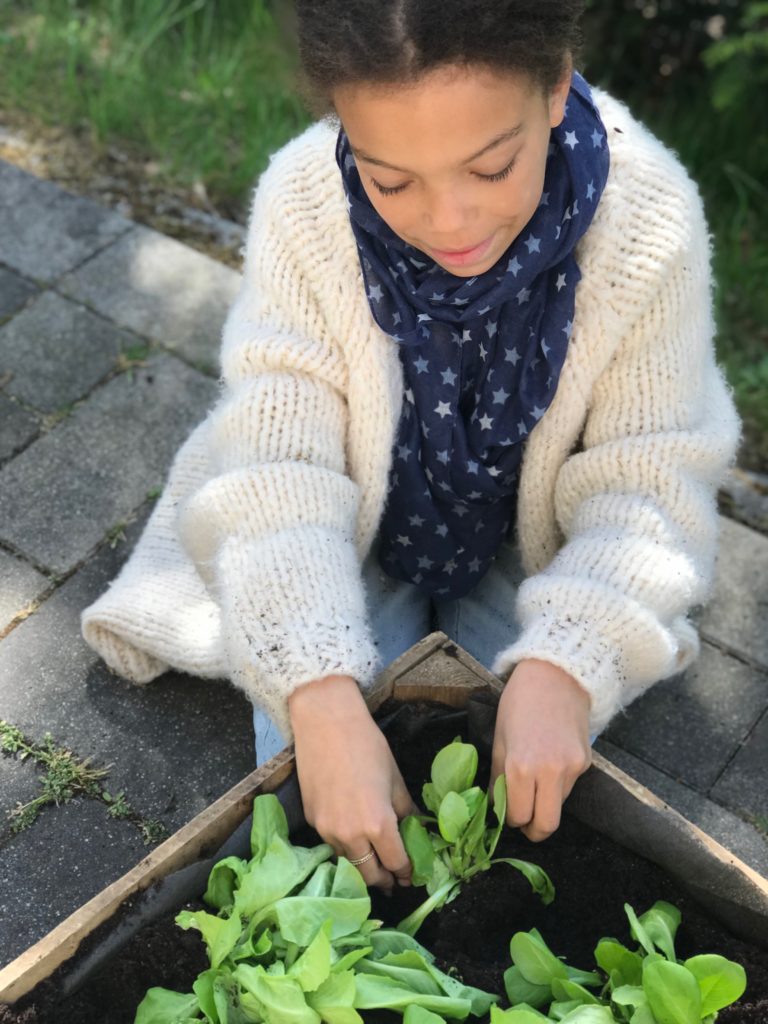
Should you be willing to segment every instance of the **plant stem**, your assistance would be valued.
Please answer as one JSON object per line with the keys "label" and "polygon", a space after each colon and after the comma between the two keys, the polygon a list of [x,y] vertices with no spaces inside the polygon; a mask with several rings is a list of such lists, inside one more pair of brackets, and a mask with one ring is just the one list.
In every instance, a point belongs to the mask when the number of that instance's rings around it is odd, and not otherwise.
{"label": "plant stem", "polygon": [[413,937],[430,912],[441,907],[449,898],[453,890],[458,890],[461,883],[454,878],[444,884],[415,910],[397,925],[397,929]]}

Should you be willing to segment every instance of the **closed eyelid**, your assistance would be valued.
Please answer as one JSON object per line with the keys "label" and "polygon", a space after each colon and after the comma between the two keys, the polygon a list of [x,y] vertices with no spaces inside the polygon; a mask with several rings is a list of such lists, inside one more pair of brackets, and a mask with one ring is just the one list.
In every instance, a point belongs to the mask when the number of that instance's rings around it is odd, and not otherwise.
{"label": "closed eyelid", "polygon": [[[487,173],[483,173],[475,171],[470,172],[478,178],[491,181],[505,177],[512,170],[516,163],[518,158],[519,152],[517,152],[506,165],[497,172]],[[377,189],[384,194],[394,195],[404,190],[410,182],[406,182],[396,186],[384,186],[371,176],[371,180]]]}

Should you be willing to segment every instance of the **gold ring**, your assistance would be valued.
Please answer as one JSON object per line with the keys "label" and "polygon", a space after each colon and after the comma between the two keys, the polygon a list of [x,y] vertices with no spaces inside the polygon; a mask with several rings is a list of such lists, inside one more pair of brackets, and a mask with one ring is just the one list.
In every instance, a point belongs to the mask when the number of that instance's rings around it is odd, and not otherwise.
{"label": "gold ring", "polygon": [[375,850],[371,849],[366,855],[360,858],[354,859],[349,859],[349,863],[355,866],[358,866],[366,862],[375,856]]}

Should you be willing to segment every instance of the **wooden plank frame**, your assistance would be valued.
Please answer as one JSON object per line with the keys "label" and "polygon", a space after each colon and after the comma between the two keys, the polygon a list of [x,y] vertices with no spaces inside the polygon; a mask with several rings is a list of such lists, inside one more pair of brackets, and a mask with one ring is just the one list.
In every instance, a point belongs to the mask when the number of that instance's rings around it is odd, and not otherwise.
{"label": "wooden plank frame", "polygon": [[[662,867],[735,934],[768,949],[768,881],[610,762],[594,751],[592,767],[579,779],[565,805],[568,813]],[[123,875],[82,906],[0,971],[0,1002],[13,1004],[58,970],[64,970],[88,936],[115,915],[128,898],[135,896],[169,875],[215,853],[251,813],[254,796],[275,791],[293,776],[296,765],[291,745],[242,780]],[[464,707],[471,695],[479,690],[499,694],[503,682],[440,631],[430,634],[399,657],[379,675],[367,702],[373,712],[389,697],[401,702],[434,701],[458,708]]]}

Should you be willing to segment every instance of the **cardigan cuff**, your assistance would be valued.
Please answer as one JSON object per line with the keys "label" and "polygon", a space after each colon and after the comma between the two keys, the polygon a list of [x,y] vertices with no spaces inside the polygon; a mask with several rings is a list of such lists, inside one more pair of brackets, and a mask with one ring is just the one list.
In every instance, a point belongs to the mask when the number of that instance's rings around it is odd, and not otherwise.
{"label": "cardigan cuff", "polygon": [[516,642],[498,653],[491,670],[506,681],[516,663],[524,659],[535,658],[555,664],[572,676],[591,695],[590,730],[592,734],[602,731],[616,712],[629,704],[655,682],[680,672],[692,662],[698,653],[698,635],[684,616],[679,616],[667,625],[637,602],[596,581],[550,576],[545,573],[527,579],[519,588],[517,611],[523,627]]}
{"label": "cardigan cuff", "polygon": [[591,701],[590,720],[590,734],[600,733],[621,705],[621,683],[623,674],[620,653],[597,634],[594,629],[583,623],[568,624],[545,617],[536,621],[524,631],[515,643],[497,654],[491,670],[506,682],[518,662],[527,659],[538,659],[556,665],[570,675],[589,693]]}
{"label": "cardigan cuff", "polygon": [[227,538],[217,555],[215,575],[222,615],[223,640],[231,681],[273,719],[288,743],[293,737],[286,698],[300,685],[330,675],[342,674],[354,677],[364,692],[372,687],[375,678],[377,655],[368,623],[361,569],[352,539],[340,530],[306,525],[273,533],[257,541],[235,537]]}

